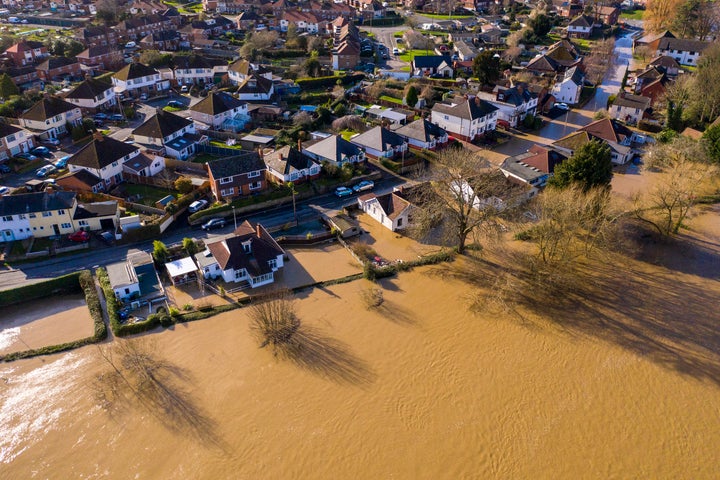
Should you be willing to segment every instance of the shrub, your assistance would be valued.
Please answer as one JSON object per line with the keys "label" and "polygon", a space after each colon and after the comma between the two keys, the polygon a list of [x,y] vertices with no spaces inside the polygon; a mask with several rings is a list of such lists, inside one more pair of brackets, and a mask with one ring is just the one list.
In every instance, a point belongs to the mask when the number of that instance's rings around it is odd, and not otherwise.
{"label": "shrub", "polygon": [[192,311],[193,309],[193,305],[189,303],[186,304],[181,308],[185,311]]}
{"label": "shrub", "polygon": [[360,297],[367,309],[377,308],[377,307],[381,306],[384,301],[383,289],[371,287],[364,289],[360,292]]}
{"label": "shrub", "polygon": [[173,307],[171,307],[169,311],[169,313],[171,317],[175,317],[179,316],[180,312],[177,308]]}

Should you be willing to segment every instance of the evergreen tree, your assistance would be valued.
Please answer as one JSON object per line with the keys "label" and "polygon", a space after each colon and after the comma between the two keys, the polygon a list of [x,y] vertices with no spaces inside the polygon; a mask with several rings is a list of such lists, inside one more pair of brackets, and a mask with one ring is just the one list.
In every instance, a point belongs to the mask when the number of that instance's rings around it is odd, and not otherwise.
{"label": "evergreen tree", "polygon": [[548,184],[554,187],[563,189],[573,185],[579,185],[585,192],[595,187],[609,186],[613,175],[612,171],[611,150],[607,144],[597,141],[591,141],[576,150],[574,154],[566,161],[555,167],[554,176],[550,178]]}
{"label": "evergreen tree", "polygon": [[2,73],[0,76],[0,98],[7,99],[14,95],[19,95],[19,89],[14,83],[11,77],[6,73]]}

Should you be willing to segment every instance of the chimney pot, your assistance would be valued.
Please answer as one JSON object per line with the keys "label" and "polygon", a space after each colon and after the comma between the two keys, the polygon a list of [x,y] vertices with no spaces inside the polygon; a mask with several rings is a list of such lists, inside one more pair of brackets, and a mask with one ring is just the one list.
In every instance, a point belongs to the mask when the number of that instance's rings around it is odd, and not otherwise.
{"label": "chimney pot", "polygon": [[259,239],[260,237],[261,239],[261,226],[258,222],[258,224],[256,224],[256,233]]}

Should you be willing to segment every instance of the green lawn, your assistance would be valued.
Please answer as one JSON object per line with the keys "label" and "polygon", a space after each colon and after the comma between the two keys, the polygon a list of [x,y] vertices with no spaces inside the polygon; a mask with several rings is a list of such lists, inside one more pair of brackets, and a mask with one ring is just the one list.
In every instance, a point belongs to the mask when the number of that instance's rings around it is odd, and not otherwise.
{"label": "green lawn", "polygon": [[401,105],[403,104],[402,100],[392,97],[385,95],[384,95],[379,98],[382,100],[383,100]]}
{"label": "green lawn", "polygon": [[216,159],[220,157],[206,153],[202,153],[194,156],[192,160],[193,163],[208,163],[208,162]]}
{"label": "green lawn", "polygon": [[627,11],[623,11],[620,16],[621,19],[630,20],[643,20],[645,10],[639,10],[639,9],[631,12]]}
{"label": "green lawn", "polygon": [[222,141],[215,140],[211,140],[210,143],[211,146],[230,149],[242,150],[242,146],[238,144],[233,145],[229,145]]}
{"label": "green lawn", "polygon": [[183,111],[185,109],[181,108],[174,107],[168,106],[163,107],[163,109],[164,111],[171,112]]}
{"label": "green lawn", "polygon": [[422,16],[433,19],[446,20],[462,19],[473,18],[473,15],[449,15],[437,14],[417,13]]}
{"label": "green lawn", "polygon": [[405,32],[406,31],[399,31],[394,33],[393,32],[393,37],[398,38],[402,38]]}
{"label": "green lawn", "polygon": [[421,50],[416,49],[412,50],[408,50],[403,52],[399,57],[400,60],[406,62],[411,62],[414,58],[416,56],[435,55],[434,51],[430,49],[423,49]]}
{"label": "green lawn", "polygon": [[353,136],[357,134],[358,133],[352,130],[347,129],[341,131],[340,134],[342,137],[344,139],[349,141]]}
{"label": "green lawn", "polygon": [[125,184],[124,187],[128,195],[140,195],[141,197],[137,203],[149,206],[154,206],[157,201],[169,195],[177,196],[177,192],[175,191],[148,185],[130,184]]}

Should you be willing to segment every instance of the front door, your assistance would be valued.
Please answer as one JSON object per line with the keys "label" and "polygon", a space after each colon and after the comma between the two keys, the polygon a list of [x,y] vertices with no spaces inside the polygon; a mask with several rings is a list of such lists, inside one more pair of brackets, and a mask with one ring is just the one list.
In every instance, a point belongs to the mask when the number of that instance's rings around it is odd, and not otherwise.
{"label": "front door", "polygon": [[3,230],[2,233],[2,240],[6,242],[13,241],[14,239],[14,235],[12,230]]}
{"label": "front door", "polygon": [[60,231],[59,228],[57,224],[53,224],[54,234],[56,235],[60,235]]}

